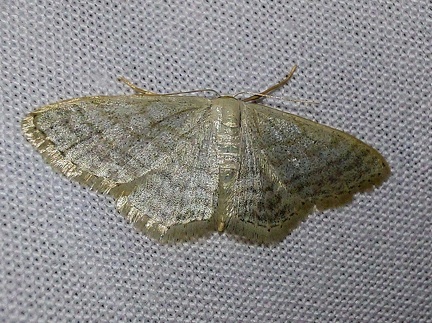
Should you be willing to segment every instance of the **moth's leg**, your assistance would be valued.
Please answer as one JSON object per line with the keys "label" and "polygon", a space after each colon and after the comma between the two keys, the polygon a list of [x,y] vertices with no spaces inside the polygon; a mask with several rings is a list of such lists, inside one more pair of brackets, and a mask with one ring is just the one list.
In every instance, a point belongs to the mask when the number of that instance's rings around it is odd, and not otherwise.
{"label": "moth's leg", "polygon": [[287,83],[293,76],[297,68],[297,65],[294,65],[291,70],[286,76],[286,77],[276,84],[261,92],[257,94],[247,98],[243,99],[244,102],[256,101],[257,100],[281,87]]}
{"label": "moth's leg", "polygon": [[160,94],[150,91],[140,88],[124,77],[119,77],[118,80],[123,83],[130,87],[136,94],[145,95],[158,95]]}

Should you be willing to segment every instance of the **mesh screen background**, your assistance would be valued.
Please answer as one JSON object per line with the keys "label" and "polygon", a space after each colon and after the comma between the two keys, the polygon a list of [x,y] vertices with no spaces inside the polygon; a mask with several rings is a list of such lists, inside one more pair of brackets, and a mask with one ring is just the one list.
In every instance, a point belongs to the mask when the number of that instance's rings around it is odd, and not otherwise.
{"label": "mesh screen background", "polygon": [[[0,112],[0,319],[9,322],[117,321],[270,322],[304,321],[423,322],[432,320],[431,277],[431,181],[432,6],[430,1],[377,2],[373,1],[238,1],[228,4],[216,1],[6,1],[0,3]],[[276,82],[288,72],[294,63],[300,65],[294,80],[274,95],[319,100],[320,105],[299,105],[289,101],[267,100],[262,102],[346,131],[374,146],[385,156],[392,168],[392,177],[376,191],[356,196],[353,203],[341,208],[312,214],[284,241],[271,248],[240,243],[226,234],[171,246],[162,245],[137,232],[115,209],[113,200],[81,186],[54,172],[22,136],[19,123],[25,115],[37,107],[63,99],[87,95],[132,93],[116,79],[124,75],[140,86],[160,93],[210,87],[223,93],[261,90]]]}

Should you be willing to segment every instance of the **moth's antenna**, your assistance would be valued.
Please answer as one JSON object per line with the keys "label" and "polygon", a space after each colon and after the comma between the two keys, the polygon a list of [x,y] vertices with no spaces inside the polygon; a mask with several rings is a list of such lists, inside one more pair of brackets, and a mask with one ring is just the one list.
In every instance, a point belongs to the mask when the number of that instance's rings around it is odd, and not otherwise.
{"label": "moth's antenna", "polygon": [[215,90],[208,88],[204,89],[197,89],[188,91],[184,91],[168,93],[158,94],[161,95],[166,96],[170,96],[186,94],[192,93],[207,92],[211,92],[213,93],[218,97],[222,96],[220,94],[220,93]]}
{"label": "moth's antenna", "polygon": [[[240,92],[235,94],[234,97],[236,97],[243,94],[248,94],[248,95],[252,94],[255,96],[260,96],[260,98],[269,98],[284,101],[290,101],[295,103],[310,104],[319,104],[320,102],[315,100],[301,99],[294,98],[288,97],[276,96],[272,95],[268,95],[260,93],[258,93],[243,91],[245,92]],[[243,101],[245,100],[241,99],[239,99]]]}
{"label": "moth's antenna", "polygon": [[177,95],[193,93],[204,92],[210,92],[214,93],[218,97],[222,96],[218,93],[218,92],[212,89],[201,89],[186,91],[167,93],[157,93],[140,88],[124,77],[119,77],[118,80],[123,83],[130,87],[136,94],[143,95],[161,95],[166,96]]}
{"label": "moth's antenna", "polygon": [[299,65],[294,65],[291,70],[285,78],[276,84],[261,92],[250,97],[243,99],[244,103],[245,102],[255,101],[263,97],[286,84],[293,76],[298,66]]}
{"label": "moth's antenna", "polygon": [[157,95],[157,93],[140,88],[124,77],[119,77],[118,80],[119,81],[125,84],[131,88],[135,93],[143,95]]}

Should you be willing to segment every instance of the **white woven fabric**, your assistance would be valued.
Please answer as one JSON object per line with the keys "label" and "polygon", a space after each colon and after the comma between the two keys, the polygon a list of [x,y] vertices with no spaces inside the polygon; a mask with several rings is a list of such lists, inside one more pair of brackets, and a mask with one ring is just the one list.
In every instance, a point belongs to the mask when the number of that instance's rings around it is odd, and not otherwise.
{"label": "white woven fabric", "polygon": [[[119,321],[230,322],[352,321],[425,322],[432,320],[431,248],[432,232],[432,176],[431,57],[432,7],[428,0],[399,2],[351,1],[238,1],[227,4],[217,1],[6,1],[0,7],[0,321],[13,322]],[[375,147],[386,157],[393,171],[390,179],[374,192],[357,196],[353,203],[342,208],[313,214],[282,242],[272,247],[248,245],[225,235],[214,234],[208,239],[173,245],[162,245],[135,231],[115,209],[113,200],[95,193],[53,172],[22,136],[20,122],[24,115],[37,107],[63,99],[87,95],[131,93],[129,89],[117,82],[117,76],[125,76],[140,86],[160,93],[210,87],[223,93],[262,90],[284,76],[295,62],[300,67],[293,81],[275,95],[318,100],[321,105],[297,105],[289,101],[268,100],[264,102],[351,133]]]}

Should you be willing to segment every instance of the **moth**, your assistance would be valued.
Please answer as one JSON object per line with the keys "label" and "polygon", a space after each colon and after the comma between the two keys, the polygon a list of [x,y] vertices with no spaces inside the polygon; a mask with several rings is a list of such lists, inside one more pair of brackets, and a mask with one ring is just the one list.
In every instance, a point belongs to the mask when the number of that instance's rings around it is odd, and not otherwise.
{"label": "moth", "polygon": [[59,102],[39,108],[25,117],[22,123],[24,135],[54,169],[68,177],[116,199],[116,208],[134,225],[151,236],[165,241],[182,240],[203,235],[210,231],[228,232],[255,242],[270,242],[283,239],[311,210],[335,207],[349,202],[356,193],[370,189],[381,184],[390,174],[389,164],[375,149],[345,132],[255,102],[287,82],[295,71],[296,65],[284,80],[264,91],[245,99],[238,99],[228,95],[211,98],[188,95],[159,94],[141,89],[126,81],[136,92],[132,95],[83,97]]}

